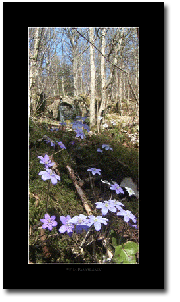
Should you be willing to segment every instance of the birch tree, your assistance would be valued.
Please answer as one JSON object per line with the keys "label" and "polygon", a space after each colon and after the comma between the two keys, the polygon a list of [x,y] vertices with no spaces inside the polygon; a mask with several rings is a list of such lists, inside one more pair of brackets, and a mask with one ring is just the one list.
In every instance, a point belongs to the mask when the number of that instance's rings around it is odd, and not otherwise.
{"label": "birch tree", "polygon": [[94,41],[94,28],[90,27],[89,30],[89,39],[91,43],[90,46],[90,56],[91,74],[91,88],[90,105],[90,128],[95,125],[95,66],[94,49],[94,45],[93,47]]}
{"label": "birch tree", "polygon": [[29,57],[30,61],[29,76],[29,91],[31,110],[32,110],[32,114],[36,114],[36,109],[37,91],[37,84],[36,84],[38,72],[37,65],[38,54],[39,50],[40,40],[40,28],[35,28],[34,31],[34,45],[33,50]]}
{"label": "birch tree", "polygon": [[101,104],[99,109],[98,107],[97,114],[97,127],[99,133],[100,118],[102,113],[102,112],[105,108],[106,104],[106,100],[105,83],[105,40],[106,28],[103,28],[102,30],[102,34],[101,51],[102,55],[101,56]]}
{"label": "birch tree", "polygon": [[64,73],[63,69],[64,61],[64,54],[63,47],[64,41],[62,38],[62,65],[61,63],[62,69],[61,83],[62,87],[62,96],[64,97],[65,96],[64,83]]}

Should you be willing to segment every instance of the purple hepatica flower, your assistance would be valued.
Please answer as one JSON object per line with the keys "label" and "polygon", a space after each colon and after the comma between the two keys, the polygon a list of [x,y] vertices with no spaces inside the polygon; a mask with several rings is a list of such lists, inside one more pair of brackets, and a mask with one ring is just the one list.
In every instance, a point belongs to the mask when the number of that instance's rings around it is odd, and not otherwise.
{"label": "purple hepatica flower", "polygon": [[73,231],[74,227],[73,223],[70,222],[71,218],[70,215],[65,216],[67,217],[63,216],[60,216],[60,219],[63,225],[59,228],[59,232],[62,233],[68,232],[67,233],[71,238]]}
{"label": "purple hepatica flower", "polygon": [[57,142],[61,149],[66,149],[65,145],[60,141],[61,142]]}
{"label": "purple hepatica flower", "polygon": [[40,171],[38,175],[42,175],[42,179],[45,181],[49,179],[51,179],[51,181],[53,185],[57,184],[57,180],[60,180],[60,176],[56,174],[50,169],[46,169],[46,171]]}
{"label": "purple hepatica flower", "polygon": [[76,121],[72,123],[72,129],[79,130],[81,129],[82,131],[83,125],[82,121]]}
{"label": "purple hepatica flower", "polygon": [[96,202],[96,208],[101,209],[102,211],[102,215],[105,215],[109,212],[107,211],[116,212],[116,208],[113,203],[112,203],[109,201],[105,201],[103,202]]}
{"label": "purple hepatica flower", "polygon": [[100,175],[101,175],[101,171],[100,173],[101,169],[92,168],[88,168],[90,169],[87,169],[87,171],[92,172],[93,175],[97,174],[96,173]]}
{"label": "purple hepatica flower", "polygon": [[98,216],[96,217],[92,215],[90,215],[89,218],[88,224],[86,225],[90,226],[94,225],[94,226],[97,232],[98,231],[101,229],[101,224],[107,225],[107,223],[108,219],[106,218],[102,218],[102,216]]}
{"label": "purple hepatica flower", "polygon": [[105,150],[114,150],[109,146],[111,145],[104,144],[103,143],[102,148],[105,148]]}
{"label": "purple hepatica flower", "polygon": [[102,153],[103,151],[99,148],[97,148],[97,152],[98,152]]}
{"label": "purple hepatica flower", "polygon": [[124,206],[124,204],[116,200],[109,199],[110,204],[112,204],[115,208],[116,206],[116,209],[120,210],[118,211],[122,210],[122,206]]}
{"label": "purple hepatica flower", "polygon": [[45,140],[45,141],[47,144],[51,142],[50,140],[46,139]]}
{"label": "purple hepatica flower", "polygon": [[110,189],[113,190],[117,191],[116,192],[116,194],[120,194],[120,193],[124,194],[124,192],[120,186],[116,183],[112,185],[111,185]]}
{"label": "purple hepatica flower", "polygon": [[[83,129],[84,129],[88,132],[90,131],[89,126],[86,124],[82,124],[84,123],[81,121],[76,121],[72,123],[72,130],[73,128],[76,132],[76,137],[81,137],[81,139],[85,138],[85,133],[84,135]],[[84,122],[84,120],[85,118],[77,117],[83,119]]]}
{"label": "purple hepatica flower", "polygon": [[84,139],[85,137],[85,135],[82,130],[76,130],[76,137],[81,137],[79,138]]}
{"label": "purple hepatica flower", "polygon": [[122,210],[116,214],[119,216],[124,216],[124,220],[125,222],[129,222],[130,218],[134,223],[136,223],[136,219],[135,215],[132,214],[131,211],[128,210],[124,211],[126,210]]}
{"label": "purple hepatica flower", "polygon": [[52,140],[51,142],[51,147],[52,145],[55,149],[55,144]]}
{"label": "purple hepatica flower", "polygon": [[88,222],[87,216],[86,216],[82,214],[78,215],[80,216],[75,216],[69,221],[72,223],[75,225],[76,225],[76,231],[77,233],[81,233],[84,228],[87,231],[89,227],[88,226],[87,224]]}
{"label": "purple hepatica flower", "polygon": [[44,157],[40,156],[37,157],[40,158],[40,163],[45,165],[46,168],[50,167],[54,165],[54,162],[50,162],[52,161],[50,160],[48,155],[46,153]]}
{"label": "purple hepatica flower", "polygon": [[58,223],[55,221],[56,217],[57,216],[51,216],[51,218],[49,214],[45,214],[44,217],[44,219],[41,219],[39,220],[43,223],[42,228],[45,229],[47,228],[51,231],[53,227],[57,226]]}

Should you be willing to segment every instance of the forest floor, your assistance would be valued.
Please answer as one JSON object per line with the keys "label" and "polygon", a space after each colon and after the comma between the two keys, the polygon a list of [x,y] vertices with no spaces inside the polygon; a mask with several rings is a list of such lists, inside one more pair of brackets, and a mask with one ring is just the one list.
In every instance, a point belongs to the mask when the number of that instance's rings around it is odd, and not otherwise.
{"label": "forest floor", "polygon": [[[71,239],[67,234],[60,234],[58,231],[61,224],[60,217],[70,215],[71,217],[81,214],[87,215],[87,210],[84,206],[83,200],[80,191],[85,195],[89,207],[92,211],[93,215],[101,215],[94,203],[110,199],[123,200],[124,206],[136,216],[138,221],[139,203],[138,199],[135,195],[130,196],[126,193],[117,195],[114,191],[109,190],[109,186],[101,181],[115,182],[120,185],[123,179],[127,177],[132,179],[138,189],[138,164],[139,160],[138,141],[138,126],[132,124],[131,126],[119,124],[112,125],[112,120],[108,119],[108,128],[101,131],[101,133],[86,133],[86,138],[82,139],[76,137],[76,133],[71,128],[70,123],[65,126],[60,126],[59,122],[50,120],[45,122],[30,119],[29,124],[29,259],[30,263],[101,263],[107,254],[107,247],[104,246],[100,236],[96,236],[96,257],[94,254],[93,235],[87,238],[86,247],[81,254],[79,248],[85,237],[84,230],[81,234],[73,235]],[[138,229],[131,228],[118,217],[113,219],[112,229],[108,236],[109,249],[113,255],[115,250],[112,244],[112,235],[117,239],[120,244],[128,242],[133,242],[138,243]],[[60,181],[55,185],[50,184],[48,189],[47,181],[43,181],[41,177],[38,173],[43,170],[43,166],[40,162],[38,156],[43,156],[47,153],[55,164],[54,170],[60,177]],[[55,215],[58,225],[51,231],[42,229],[42,224],[40,221],[47,212],[47,199],[48,201],[48,215]],[[101,170],[101,175],[90,176],[90,173],[86,170],[91,167]],[[108,144],[114,150],[106,150],[104,148],[102,153],[96,151],[104,144]],[[60,149],[56,142],[61,140],[67,149]],[[55,146],[51,146],[47,141],[47,136],[53,142],[55,142]],[[71,168],[74,174],[75,180],[70,174],[67,167]],[[113,115],[111,118],[115,121],[117,116]],[[138,257],[136,252],[136,263],[138,262]],[[79,192],[77,189],[76,182],[79,187]]]}

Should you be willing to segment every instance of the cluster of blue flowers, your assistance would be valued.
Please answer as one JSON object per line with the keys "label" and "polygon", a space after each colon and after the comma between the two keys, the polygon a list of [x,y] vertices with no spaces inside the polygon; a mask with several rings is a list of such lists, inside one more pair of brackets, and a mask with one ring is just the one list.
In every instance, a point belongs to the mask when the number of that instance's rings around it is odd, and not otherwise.
{"label": "cluster of blue flowers", "polygon": [[90,131],[89,126],[87,124],[83,123],[85,121],[86,117],[84,117],[76,116],[76,118],[77,120],[72,123],[72,128],[76,133],[76,137],[81,137],[79,138],[83,139],[85,138],[85,134],[84,131],[85,129],[88,133]]}
{"label": "cluster of blue flowers", "polygon": [[[42,175],[42,180],[45,181],[49,179],[50,179],[52,184],[54,185],[57,184],[58,179],[60,182],[60,176],[55,173],[52,169],[48,169],[51,167],[56,163],[52,162],[47,154],[44,155],[46,156],[38,156],[39,160],[40,158],[40,163],[45,165],[46,170],[44,171],[40,171],[38,175]],[[61,140],[60,142],[56,141],[60,148],[62,149],[66,149],[65,145],[64,145]],[[46,143],[51,143],[51,146],[55,147],[55,143],[51,140],[45,139]]]}
{"label": "cluster of blue flowers", "polygon": [[89,227],[94,226],[95,230],[98,231],[101,229],[101,224],[107,225],[107,223],[108,219],[101,216],[96,216],[92,215],[86,216],[82,214],[78,215],[80,216],[74,216],[71,220],[71,218],[68,214],[65,218],[65,216],[60,216],[60,219],[63,225],[60,227],[59,232],[61,233],[65,233],[66,231],[68,235],[71,236],[72,236],[73,230],[75,229],[77,233],[81,233],[83,230],[83,228],[86,232],[89,228]]}
{"label": "cluster of blue flowers", "polygon": [[[79,214],[81,215],[75,216],[72,219],[70,215],[64,216],[60,216],[60,220],[62,224],[58,232],[63,233],[67,232],[67,234],[71,237],[73,233],[73,231],[76,231],[76,233],[80,233],[84,230],[86,231],[93,225],[96,231],[100,231],[101,230],[101,226],[102,224],[107,225],[108,221],[108,219],[101,216],[96,216],[92,215],[86,216],[82,214]],[[125,210],[121,207],[124,207],[124,204],[116,200],[109,199],[108,201],[100,202],[96,202],[96,207],[97,209],[101,209],[102,213],[103,216],[107,214],[109,210],[109,212],[116,213],[117,216],[123,216],[125,222],[129,223],[130,226],[137,228],[137,224],[133,225],[128,221],[132,220],[135,224],[137,221],[135,215],[133,215],[130,210]],[[42,228],[47,228],[51,231],[53,227],[57,226],[57,222],[55,220],[56,216],[51,216],[51,217],[47,214],[45,214],[44,219],[40,219],[41,222],[43,222]]]}
{"label": "cluster of blue flowers", "polygon": [[53,185],[57,184],[58,179],[60,182],[60,176],[55,173],[52,169],[49,169],[49,167],[52,167],[55,163],[51,161],[48,155],[46,153],[44,157],[40,156],[37,157],[40,158],[40,163],[45,165],[46,170],[44,171],[40,171],[38,175],[42,175],[42,180],[45,181],[49,179],[50,179]]}
{"label": "cluster of blue flowers", "polygon": [[114,213],[118,210],[121,211],[123,206],[125,206],[120,202],[116,200],[110,199],[108,201],[100,202],[96,202],[95,205],[96,203],[96,208],[101,209],[102,213],[102,215],[106,215],[108,212],[109,211]]}
{"label": "cluster of blue flowers", "polygon": [[104,151],[102,150],[103,149],[105,149],[106,151],[109,150],[113,151],[113,149],[110,145],[106,144],[102,144],[102,148],[102,149],[101,149],[99,148],[97,148],[97,152],[103,153],[102,152]]}
{"label": "cluster of blue flowers", "polygon": [[[45,141],[47,144],[50,143],[52,147],[56,148],[55,147],[55,142],[53,140],[45,139]],[[56,141],[60,148],[62,149],[66,149],[65,145],[60,141],[61,142]]]}
{"label": "cluster of blue flowers", "polygon": [[131,211],[127,210],[125,210],[121,207],[124,207],[124,204],[116,200],[109,199],[108,201],[100,202],[96,202],[96,208],[101,209],[102,213],[102,215],[105,215],[109,212],[107,211],[111,212],[116,213],[117,216],[124,216],[124,221],[128,223],[129,223],[129,225],[136,228],[137,230],[137,225],[133,225],[128,221],[132,220],[135,224],[137,221],[135,215],[132,214]]}
{"label": "cluster of blue flowers", "polygon": [[[61,227],[59,228],[59,232],[62,233],[68,232],[66,233],[71,237],[74,230],[76,230],[77,233],[81,233],[84,229],[86,231],[90,228],[88,227],[94,226],[95,230],[97,231],[101,230],[101,224],[107,225],[107,223],[108,219],[101,216],[96,216],[92,215],[86,216],[82,214],[78,215],[80,216],[75,216],[71,219],[70,215],[64,216],[60,216],[60,220],[62,223]],[[55,220],[57,218],[54,216],[49,217],[49,214],[45,214],[44,219],[39,220],[43,223],[42,228],[44,229],[48,228],[50,230],[58,224]]]}
{"label": "cluster of blue flowers", "polygon": [[[70,215],[64,216],[60,216],[60,220],[62,224],[59,229],[59,233],[66,233],[71,237],[74,230],[76,233],[80,233],[84,230],[87,231],[90,227],[94,226],[96,231],[101,231],[101,224],[107,225],[108,219],[101,216],[97,216],[91,215],[87,216],[80,214],[79,216],[75,216],[71,219]],[[131,224],[130,221],[131,220],[135,223],[137,222],[135,215],[132,214],[130,210],[123,210],[124,204],[119,201],[115,199],[109,199],[108,201],[100,202],[96,202],[96,208],[101,210],[103,216],[108,214],[108,212],[114,213],[118,216],[123,216],[125,222],[129,224],[129,226],[137,228],[136,224]],[[38,175],[42,175],[42,178],[44,181],[50,179],[52,184],[56,184],[59,179],[60,181],[60,176],[54,173],[54,172],[51,168],[54,164],[50,159],[47,153],[44,157],[38,156],[40,163],[45,165],[46,171],[40,171]],[[74,129],[76,133],[76,137],[85,138],[84,130],[89,131],[88,125],[84,124],[86,117],[81,117],[77,116],[76,118],[77,120],[72,123],[72,129]],[[44,218],[39,220],[43,223],[42,228],[45,229],[51,230],[58,225],[55,215],[50,217],[50,215],[45,213]],[[115,182],[112,184],[105,181],[101,182],[106,183],[110,186],[110,190],[115,190],[117,194],[124,194],[123,189]],[[94,175],[96,174],[101,175],[101,169],[91,168],[86,170],[90,172]],[[102,144],[102,149],[109,150],[113,150],[110,146],[106,144]],[[56,141],[61,149],[66,149],[65,145],[61,142]],[[129,188],[126,188],[130,196],[135,193]],[[55,146],[55,142],[46,140],[47,143],[51,142],[51,146]],[[96,152],[104,152],[99,147]]]}

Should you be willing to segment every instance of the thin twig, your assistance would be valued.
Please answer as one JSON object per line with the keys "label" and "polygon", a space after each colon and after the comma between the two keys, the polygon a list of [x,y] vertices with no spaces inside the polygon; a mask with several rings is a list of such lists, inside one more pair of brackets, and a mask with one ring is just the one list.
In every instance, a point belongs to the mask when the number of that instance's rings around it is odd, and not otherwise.
{"label": "thin twig", "polygon": [[92,229],[92,225],[87,232],[83,240],[80,245],[80,248],[82,248],[82,247],[85,243],[86,239],[90,236],[90,233]]}

